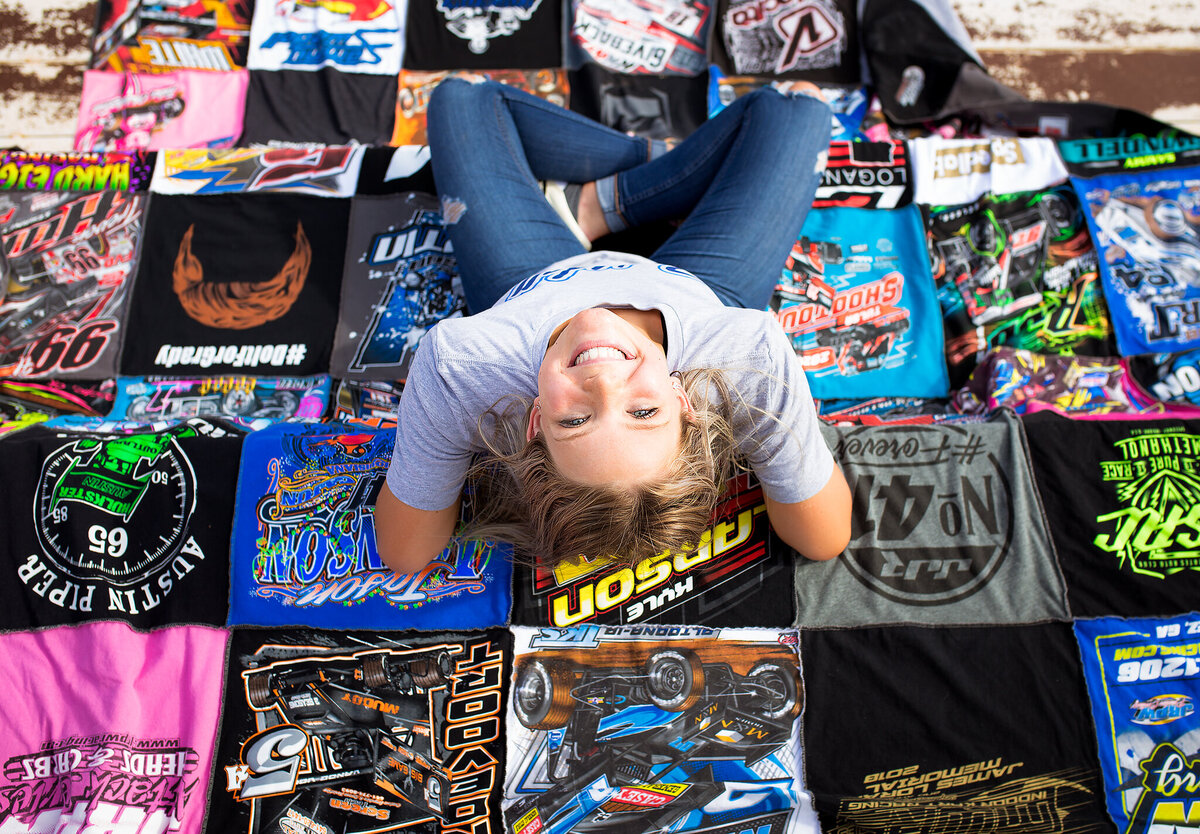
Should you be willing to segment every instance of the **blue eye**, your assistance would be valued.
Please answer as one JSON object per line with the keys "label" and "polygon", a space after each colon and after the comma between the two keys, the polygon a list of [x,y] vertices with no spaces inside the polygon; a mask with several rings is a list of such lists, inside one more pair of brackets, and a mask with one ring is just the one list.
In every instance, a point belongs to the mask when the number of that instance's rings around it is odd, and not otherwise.
{"label": "blue eye", "polygon": [[648,419],[658,413],[659,409],[655,407],[653,408],[643,409],[639,409],[631,411],[631,415],[637,419],[642,419],[640,420]]}
{"label": "blue eye", "polygon": [[588,419],[588,417],[579,417],[577,418],[568,418],[558,421],[561,426],[568,428],[578,427],[584,424]]}

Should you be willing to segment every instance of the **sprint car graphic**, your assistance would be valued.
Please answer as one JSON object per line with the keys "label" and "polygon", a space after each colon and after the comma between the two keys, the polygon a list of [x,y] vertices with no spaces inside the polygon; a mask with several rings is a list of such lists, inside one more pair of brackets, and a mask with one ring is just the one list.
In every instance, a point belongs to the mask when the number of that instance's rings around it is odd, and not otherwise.
{"label": "sprint car graphic", "polygon": [[35,340],[58,324],[83,318],[84,314],[110,294],[110,290],[100,288],[97,277],[87,276],[80,280],[69,283],[47,283],[40,287],[10,292],[4,309],[0,311],[0,350],[13,350]]}
{"label": "sprint car graphic", "polygon": [[1022,210],[998,212],[991,204],[971,214],[971,219],[940,240],[936,234],[930,249],[934,277],[940,281],[948,281],[957,288],[972,322],[978,325],[1007,317],[1041,302],[1042,296],[1038,281],[1046,262],[1051,242],[1074,230],[1078,224],[1078,209],[1058,192],[1036,194]]}
{"label": "sprint car graphic", "polygon": [[833,325],[815,332],[816,343],[822,347],[830,348],[834,351],[837,366],[844,375],[850,375],[882,367],[898,337],[909,329],[909,311],[901,308],[890,308],[885,311],[868,310],[869,317],[860,312],[838,317]]}
{"label": "sprint car graphic", "polygon": [[782,655],[766,655],[749,662],[708,659],[692,648],[660,647],[650,652],[640,668],[594,661],[583,653],[541,652],[517,662],[512,700],[514,714],[524,727],[545,732],[547,790],[522,796],[505,812],[512,834],[635,830],[690,830],[725,819],[736,807],[738,818],[755,814],[786,814],[796,804],[787,775],[765,767],[766,778],[754,766],[787,746],[801,702],[796,666]]}
{"label": "sprint car graphic", "polygon": [[144,421],[183,419],[194,416],[229,416],[259,418],[288,418],[295,414],[300,404],[301,395],[295,391],[277,390],[266,394],[236,387],[228,391],[214,391],[201,394],[196,391],[200,384],[200,380],[185,380],[175,384],[156,387],[152,394],[135,397],[130,403],[127,415],[129,420]]}
{"label": "sprint car graphic", "polygon": [[802,237],[794,245],[786,261],[783,276],[777,285],[772,307],[778,312],[783,301],[816,303],[828,311],[832,307],[836,291],[823,279],[825,264],[840,264],[842,260],[842,250],[838,244],[824,241],[811,241],[806,237]]}
{"label": "sprint car graphic", "polygon": [[343,781],[364,774],[373,774],[374,785],[436,817],[444,814],[451,779],[434,757],[428,691],[446,686],[451,670],[448,652],[442,651],[405,656],[383,651],[335,659],[314,659],[278,663],[243,673],[247,702],[258,713],[277,713],[284,723],[293,725],[321,741],[324,751],[342,771]]}
{"label": "sprint car graphic", "polygon": [[1158,197],[1146,198],[1123,198],[1111,197],[1094,217],[1097,227],[1110,245],[1106,255],[1110,263],[1125,254],[1140,263],[1161,265],[1174,280],[1183,285],[1200,286],[1200,218],[1195,215],[1189,215],[1177,200]]}

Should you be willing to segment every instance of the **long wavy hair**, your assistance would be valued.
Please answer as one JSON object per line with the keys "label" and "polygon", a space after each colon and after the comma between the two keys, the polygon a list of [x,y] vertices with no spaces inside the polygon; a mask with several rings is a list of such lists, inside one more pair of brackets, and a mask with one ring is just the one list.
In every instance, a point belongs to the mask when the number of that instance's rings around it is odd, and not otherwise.
{"label": "long wavy hair", "polygon": [[582,556],[591,558],[604,557],[631,564],[668,550],[685,550],[698,545],[728,480],[738,468],[734,425],[744,404],[735,397],[720,370],[702,369],[675,372],[693,406],[693,414],[683,413],[679,452],[659,479],[628,489],[580,484],[565,478],[556,468],[541,433],[528,441],[524,433],[533,402],[517,396],[504,397],[480,418],[478,429],[488,451],[477,458],[467,478],[468,521],[461,535],[466,538],[488,538],[513,543],[515,561],[545,567]]}

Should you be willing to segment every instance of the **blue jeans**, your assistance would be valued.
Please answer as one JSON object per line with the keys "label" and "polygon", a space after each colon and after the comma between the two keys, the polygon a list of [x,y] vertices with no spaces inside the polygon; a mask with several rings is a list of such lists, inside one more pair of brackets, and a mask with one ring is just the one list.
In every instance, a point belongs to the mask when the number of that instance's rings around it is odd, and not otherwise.
{"label": "blue jeans", "polygon": [[631,137],[524,92],[498,83],[447,79],[434,90],[428,112],[428,134],[434,174],[470,311],[486,310],[514,284],[554,262],[586,251],[545,199],[537,181],[594,182],[611,231],[662,220],[686,218],[651,258],[684,269],[702,279],[726,305],[765,309],[816,192],[830,135],[830,111],[825,103],[804,95],[788,96],[766,87],[739,98],[667,153],[660,143]]}

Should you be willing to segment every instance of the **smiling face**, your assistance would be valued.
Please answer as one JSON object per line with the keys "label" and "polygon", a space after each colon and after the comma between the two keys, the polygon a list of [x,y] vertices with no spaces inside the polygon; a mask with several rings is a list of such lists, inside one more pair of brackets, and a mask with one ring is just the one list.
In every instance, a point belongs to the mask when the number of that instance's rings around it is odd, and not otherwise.
{"label": "smiling face", "polygon": [[691,408],[679,383],[668,371],[661,339],[661,320],[657,312],[590,307],[573,317],[553,335],[538,374],[538,396],[530,418],[528,437],[541,432],[557,469],[569,480],[589,485],[632,486],[647,482],[662,474],[679,450],[682,414]]}

